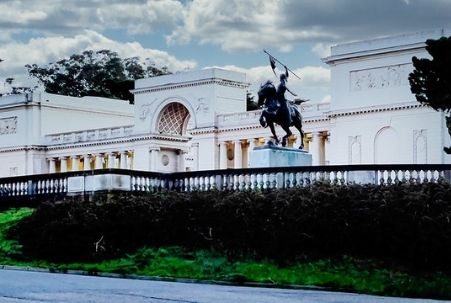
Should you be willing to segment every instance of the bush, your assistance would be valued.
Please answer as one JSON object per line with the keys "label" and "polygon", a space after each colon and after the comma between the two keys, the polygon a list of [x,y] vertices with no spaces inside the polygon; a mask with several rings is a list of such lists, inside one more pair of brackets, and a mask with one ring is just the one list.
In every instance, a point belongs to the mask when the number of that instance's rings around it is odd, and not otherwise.
{"label": "bush", "polygon": [[31,217],[24,219],[10,234],[23,244],[24,252],[30,256],[55,261],[86,261],[117,257],[143,246],[181,245],[190,248],[213,248],[226,253],[231,257],[247,255],[287,262],[297,260],[340,257],[346,255],[361,258],[373,258],[416,269],[429,270],[437,269],[451,271],[451,186],[447,184],[401,184],[390,186],[359,185],[341,186],[326,184],[315,184],[307,188],[258,192],[205,192],[179,193],[171,192],[142,195],[122,194],[95,196],[92,202],[85,202],[77,198],[56,203],[46,203],[40,206]]}

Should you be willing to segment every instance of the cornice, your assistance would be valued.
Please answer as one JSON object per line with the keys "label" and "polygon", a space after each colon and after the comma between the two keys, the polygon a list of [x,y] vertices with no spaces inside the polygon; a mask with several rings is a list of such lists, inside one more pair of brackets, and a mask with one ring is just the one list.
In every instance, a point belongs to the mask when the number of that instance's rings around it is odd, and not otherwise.
{"label": "cornice", "polygon": [[205,79],[193,81],[189,81],[177,83],[170,83],[161,85],[153,86],[131,90],[132,93],[136,95],[148,93],[161,91],[170,90],[181,88],[192,87],[207,85],[215,84],[223,86],[232,87],[236,87],[245,89],[251,84],[236,81],[214,78],[208,78],[210,79]]}
{"label": "cornice", "polygon": [[23,151],[29,151],[33,150],[38,151],[46,151],[48,147],[44,146],[37,145],[35,146],[18,146],[14,147],[0,148],[0,153],[14,152]]}
{"label": "cornice", "polygon": [[349,61],[362,59],[370,57],[385,56],[390,53],[407,53],[416,52],[422,50],[425,46],[424,42],[419,43],[414,43],[406,45],[398,46],[391,46],[368,50],[337,54],[338,55],[332,55],[321,60],[325,63],[331,65],[335,64],[339,62]]}
{"label": "cornice", "polygon": [[425,105],[423,105],[417,102],[410,102],[408,103],[401,103],[390,105],[392,106],[385,105],[366,107],[359,108],[351,110],[333,111],[326,113],[329,118],[348,116],[364,114],[380,112],[393,111],[413,109],[428,107]]}

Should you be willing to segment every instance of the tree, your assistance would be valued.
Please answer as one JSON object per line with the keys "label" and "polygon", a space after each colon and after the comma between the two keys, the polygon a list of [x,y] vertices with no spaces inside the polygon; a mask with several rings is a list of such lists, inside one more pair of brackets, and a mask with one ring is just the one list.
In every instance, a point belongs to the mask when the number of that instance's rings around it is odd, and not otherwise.
{"label": "tree", "polygon": [[42,67],[36,64],[26,65],[29,75],[35,78],[44,85],[45,91],[49,93],[59,94],[79,97],[86,96],[96,96],[128,100],[133,104],[133,96],[130,92],[134,84],[134,80],[142,78],[170,74],[165,67],[160,69],[147,62],[141,62],[138,57],[134,57],[121,59],[116,52],[108,50],[95,51],[88,50],[80,54],[74,54],[67,59],[63,59],[54,63],[50,63]]}
{"label": "tree", "polygon": [[254,110],[259,109],[257,102],[253,99],[255,99],[253,95],[248,91],[246,94],[246,109],[247,111],[251,111]]}
{"label": "tree", "polygon": [[[451,37],[443,37],[437,40],[426,40],[426,49],[433,59],[422,58],[420,59],[414,56],[412,60],[415,69],[409,76],[411,91],[415,96],[417,101],[430,107],[437,111],[442,111],[447,114],[446,123],[450,137],[451,135],[451,47]],[[451,147],[445,147],[444,150],[446,153],[451,154]]]}

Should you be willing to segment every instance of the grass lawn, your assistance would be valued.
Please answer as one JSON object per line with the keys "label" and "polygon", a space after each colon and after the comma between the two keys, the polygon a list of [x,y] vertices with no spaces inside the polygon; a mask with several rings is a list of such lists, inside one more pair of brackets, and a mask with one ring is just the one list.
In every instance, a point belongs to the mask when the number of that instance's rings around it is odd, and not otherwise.
{"label": "grass lawn", "polygon": [[189,251],[180,247],[143,248],[120,259],[108,260],[96,263],[81,263],[57,264],[36,260],[29,260],[21,254],[21,246],[17,242],[5,239],[6,231],[24,217],[31,215],[32,209],[22,208],[7,211],[0,213],[0,264],[25,266],[42,267],[60,271],[73,270],[85,270],[94,274],[98,272],[107,272],[169,278],[183,278],[214,281],[228,281],[237,283],[250,282],[259,282],[277,285],[306,285],[325,286],[334,289],[382,295],[438,298],[445,299],[451,299],[451,275],[440,273],[435,273],[415,275],[390,269],[377,262],[368,260],[358,260],[344,257],[338,260],[320,260],[311,262],[290,264],[282,267],[269,260],[260,261],[243,258],[231,261],[217,252],[206,250]]}

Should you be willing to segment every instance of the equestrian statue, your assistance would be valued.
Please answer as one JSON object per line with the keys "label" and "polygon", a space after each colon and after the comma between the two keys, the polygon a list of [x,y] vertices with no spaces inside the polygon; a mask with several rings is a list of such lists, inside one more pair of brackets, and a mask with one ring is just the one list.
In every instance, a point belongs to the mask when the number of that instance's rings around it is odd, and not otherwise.
{"label": "equestrian statue", "polygon": [[[263,108],[259,122],[264,127],[269,126],[276,145],[281,143],[284,148],[287,145],[288,137],[293,134],[289,128],[293,126],[297,128],[300,133],[300,139],[301,143],[299,149],[304,149],[304,133],[302,129],[302,117],[296,105],[308,100],[297,100],[292,103],[292,102],[285,99],[285,92],[287,91],[296,97],[296,94],[290,91],[286,85],[289,76],[288,71],[289,70],[284,64],[285,72],[280,75],[280,82],[276,90],[273,82],[269,80],[261,86],[258,92],[258,106]],[[274,123],[278,124],[286,133],[281,142],[276,135]],[[274,74],[275,62],[275,58],[268,54],[270,57],[270,61]]]}

